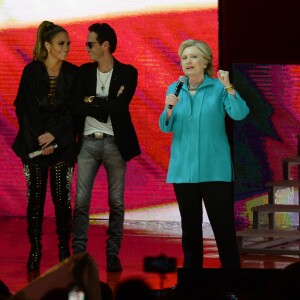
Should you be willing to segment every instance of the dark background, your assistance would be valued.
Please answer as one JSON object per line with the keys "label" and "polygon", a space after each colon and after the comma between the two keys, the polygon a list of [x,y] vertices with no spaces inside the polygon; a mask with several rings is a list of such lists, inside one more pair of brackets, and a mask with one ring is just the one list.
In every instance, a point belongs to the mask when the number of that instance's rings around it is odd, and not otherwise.
{"label": "dark background", "polygon": [[[227,70],[232,73],[232,67],[234,63],[278,64],[300,64],[300,0],[290,0],[286,1],[274,0],[251,0],[247,1],[241,0],[219,0],[219,63],[220,69]],[[227,132],[232,145],[232,121],[227,119]],[[233,79],[231,73],[231,80]]]}
{"label": "dark background", "polygon": [[283,1],[277,0],[219,0],[220,20],[220,68],[229,70],[232,63],[292,64],[296,64],[300,63],[300,0],[294,0]]}

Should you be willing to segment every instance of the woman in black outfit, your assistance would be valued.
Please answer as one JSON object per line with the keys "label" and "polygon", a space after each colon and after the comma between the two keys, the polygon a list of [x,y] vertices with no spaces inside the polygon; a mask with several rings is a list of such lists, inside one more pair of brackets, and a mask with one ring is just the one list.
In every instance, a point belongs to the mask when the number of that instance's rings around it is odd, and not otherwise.
{"label": "woman in black outfit", "polygon": [[[47,188],[48,172],[50,176],[50,182],[52,199],[55,207],[56,227],[58,236],[59,260],[62,261],[70,256],[69,244],[71,229],[71,201],[70,192],[74,166],[76,158],[76,140],[75,129],[70,111],[71,94],[74,87],[74,80],[77,67],[65,61],[67,55],[70,49],[70,42],[67,30],[49,21],[44,21],[39,25],[33,56],[33,61],[26,65],[23,71],[16,99],[14,103],[19,124],[19,130],[12,147],[14,151],[22,160],[24,172],[27,184],[27,218],[28,226],[27,231],[31,247],[27,264],[28,271],[39,270],[42,251],[41,239],[44,208]],[[28,154],[36,152],[40,154],[34,157]]]}

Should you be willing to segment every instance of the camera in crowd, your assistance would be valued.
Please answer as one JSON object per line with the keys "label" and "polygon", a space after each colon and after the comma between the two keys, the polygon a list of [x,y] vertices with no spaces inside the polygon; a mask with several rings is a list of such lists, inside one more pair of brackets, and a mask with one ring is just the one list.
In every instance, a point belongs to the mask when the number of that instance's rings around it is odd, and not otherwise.
{"label": "camera in crowd", "polygon": [[176,258],[170,257],[168,257],[162,254],[156,257],[145,257],[144,260],[144,271],[147,272],[152,272],[161,274],[170,273],[176,272],[177,262]]}
{"label": "camera in crowd", "polygon": [[80,285],[75,284],[71,284],[69,288],[69,291],[68,300],[85,300],[85,295],[83,287]]}

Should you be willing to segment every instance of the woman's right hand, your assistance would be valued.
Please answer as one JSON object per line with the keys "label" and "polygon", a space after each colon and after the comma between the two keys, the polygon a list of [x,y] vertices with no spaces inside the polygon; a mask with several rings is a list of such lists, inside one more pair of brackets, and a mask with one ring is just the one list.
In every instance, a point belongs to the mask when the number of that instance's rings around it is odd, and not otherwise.
{"label": "woman's right hand", "polygon": [[178,103],[179,97],[178,97],[173,94],[169,94],[168,96],[167,94],[166,101],[166,105],[169,106],[169,105],[173,107],[172,108]]}
{"label": "woman's right hand", "polygon": [[51,145],[43,149],[43,154],[41,155],[48,155],[53,153],[55,149],[56,149],[54,145]]}

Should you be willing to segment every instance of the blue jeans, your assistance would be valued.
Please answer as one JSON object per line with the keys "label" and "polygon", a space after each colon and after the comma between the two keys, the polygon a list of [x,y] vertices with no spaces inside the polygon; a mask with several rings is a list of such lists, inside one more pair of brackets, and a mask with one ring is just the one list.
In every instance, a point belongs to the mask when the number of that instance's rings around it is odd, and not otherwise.
{"label": "blue jeans", "polygon": [[86,252],[88,238],[87,234],[89,225],[89,214],[92,190],[97,173],[102,164],[106,171],[108,183],[109,225],[107,231],[106,254],[119,254],[123,234],[124,214],[124,191],[125,181],[126,163],[122,158],[116,144],[113,136],[109,136],[102,139],[96,139],[93,137],[84,136],[81,150],[78,157],[77,187],[73,223],[73,233],[72,248],[74,254]]}

